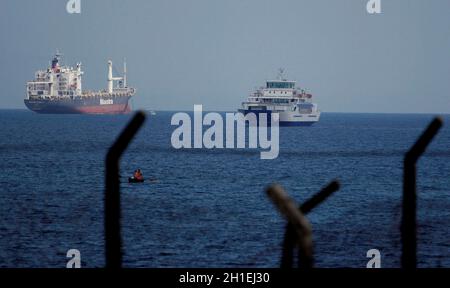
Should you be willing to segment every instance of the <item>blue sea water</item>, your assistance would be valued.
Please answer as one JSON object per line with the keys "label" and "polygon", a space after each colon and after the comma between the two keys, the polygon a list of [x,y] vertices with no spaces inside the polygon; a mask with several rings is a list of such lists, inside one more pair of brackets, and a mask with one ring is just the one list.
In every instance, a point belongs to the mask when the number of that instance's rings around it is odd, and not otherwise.
{"label": "blue sea water", "polygon": [[[280,128],[280,156],[274,160],[261,160],[259,149],[192,149],[176,150],[171,147],[170,138],[175,127],[170,125],[171,112],[160,112],[150,117],[121,160],[122,224],[124,267],[278,267],[285,222],[264,193],[265,187],[274,182],[281,184],[296,201],[303,202],[334,178],[340,179],[341,189],[308,215],[313,227],[316,267],[365,267],[368,260],[365,253],[372,248],[381,250],[381,267],[400,267],[400,226],[401,215],[402,167],[403,155],[429,123],[434,115],[356,114],[324,113],[320,122],[311,127]],[[66,267],[66,251],[73,248],[80,250],[83,267],[100,267],[104,265],[103,219],[104,159],[106,151],[132,116],[80,115],[40,115],[22,110],[1,110],[0,116],[0,267]],[[444,126],[418,165],[418,259],[420,267],[450,267],[450,116],[444,116]],[[145,175],[158,180],[135,185],[126,183],[126,177],[139,166]]]}

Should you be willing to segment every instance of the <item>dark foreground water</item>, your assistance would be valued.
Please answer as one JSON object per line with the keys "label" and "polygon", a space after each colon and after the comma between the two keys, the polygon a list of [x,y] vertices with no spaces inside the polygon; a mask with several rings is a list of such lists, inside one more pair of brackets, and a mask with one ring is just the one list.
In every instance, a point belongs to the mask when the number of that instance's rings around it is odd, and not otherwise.
{"label": "dark foreground water", "polygon": [[[321,122],[312,127],[281,128],[281,155],[275,160],[261,160],[258,150],[176,150],[171,148],[170,137],[174,127],[170,125],[171,113],[162,112],[150,117],[122,160],[122,189],[124,265],[130,267],[275,267],[279,264],[280,248],[285,223],[265,195],[264,188],[272,182],[279,182],[299,202],[305,200],[335,177],[341,179],[342,189],[309,215],[314,232],[316,267],[366,267],[366,251],[373,248],[380,249],[383,267],[398,267],[400,256],[399,226],[401,218],[402,157],[431,119],[433,115],[323,114]],[[0,112],[0,267],[65,267],[67,250],[73,248],[81,250],[82,265],[86,267],[104,266],[103,210],[104,154],[131,116],[40,115],[18,110]],[[450,117],[445,116],[445,125],[419,164],[419,202],[418,258],[420,267],[450,267]],[[142,169],[146,177],[155,177],[158,181],[134,185],[125,182],[128,173],[138,167]]]}

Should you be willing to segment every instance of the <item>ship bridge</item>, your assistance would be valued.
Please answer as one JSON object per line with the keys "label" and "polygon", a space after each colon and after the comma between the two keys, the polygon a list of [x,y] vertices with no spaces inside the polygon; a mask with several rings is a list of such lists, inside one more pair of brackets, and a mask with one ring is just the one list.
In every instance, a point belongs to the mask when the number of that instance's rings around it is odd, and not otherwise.
{"label": "ship bridge", "polygon": [[279,80],[269,80],[271,81],[266,81],[266,88],[269,89],[294,89],[295,87],[295,81]]}
{"label": "ship bridge", "polygon": [[260,92],[261,96],[266,97],[272,98],[275,97],[289,97],[287,98],[294,97],[295,94],[296,96],[296,89],[295,87],[296,81],[278,80],[268,80],[270,81],[266,81],[266,85]]}

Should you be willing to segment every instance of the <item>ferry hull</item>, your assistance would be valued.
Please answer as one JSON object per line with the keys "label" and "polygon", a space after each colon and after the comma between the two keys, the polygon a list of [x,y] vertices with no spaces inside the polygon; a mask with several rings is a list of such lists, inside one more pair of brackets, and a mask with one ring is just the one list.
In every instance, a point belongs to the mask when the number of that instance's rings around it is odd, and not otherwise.
{"label": "ferry hull", "polygon": [[116,97],[112,98],[112,101],[106,102],[109,104],[102,104],[101,97],[94,97],[86,99],[81,98],[79,99],[63,99],[59,100],[37,99],[36,100],[30,99],[25,99],[24,102],[27,108],[37,113],[48,114],[126,114],[132,111],[129,102],[130,96],[124,96],[122,97]]}
{"label": "ferry hull", "polygon": [[[287,127],[310,126],[319,121],[320,113],[306,114],[298,114],[283,112],[279,112],[280,119],[279,124],[280,127]],[[249,113],[254,113],[257,117],[259,125],[259,114],[263,113],[267,114],[268,125],[270,125],[271,115],[272,112],[267,110],[253,110],[239,109],[239,112],[245,115]]]}

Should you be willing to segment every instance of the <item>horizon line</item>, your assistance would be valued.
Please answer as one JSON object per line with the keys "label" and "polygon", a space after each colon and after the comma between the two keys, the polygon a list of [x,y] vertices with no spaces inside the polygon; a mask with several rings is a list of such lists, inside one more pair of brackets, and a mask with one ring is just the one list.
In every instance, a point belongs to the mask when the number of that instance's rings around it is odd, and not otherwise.
{"label": "horizon line", "polygon": [[[403,114],[408,115],[408,114],[431,115],[450,115],[450,112],[445,112],[441,113],[437,112],[371,112],[363,111],[359,112],[351,111],[321,111],[321,113],[325,113],[346,114]],[[166,112],[193,112],[193,110],[168,110],[162,109],[160,110],[147,108],[144,108],[140,109],[136,109],[131,112],[141,111],[145,111]],[[228,113],[233,112],[235,113],[239,111],[235,110],[237,111],[227,110],[204,110],[202,111],[206,113],[213,112],[217,112]],[[16,110],[33,112],[26,108],[1,108],[0,106],[0,110]]]}

